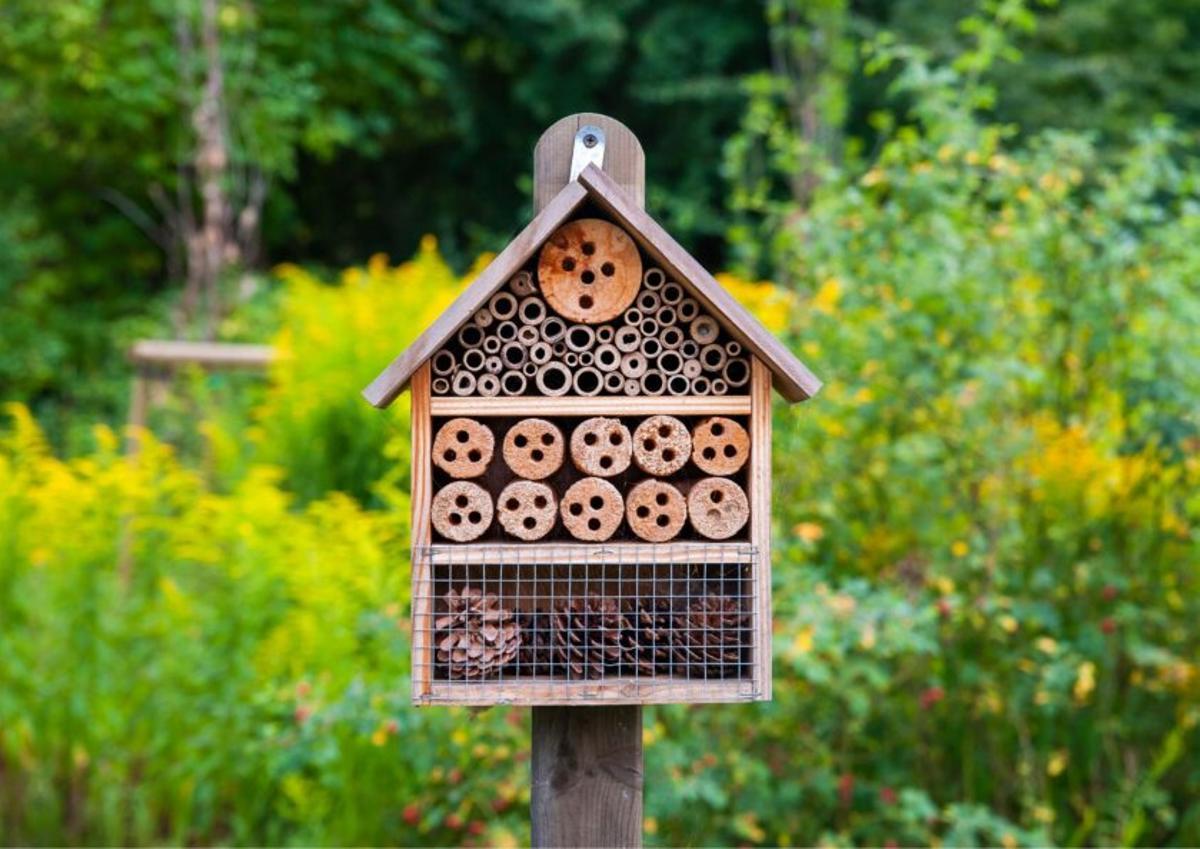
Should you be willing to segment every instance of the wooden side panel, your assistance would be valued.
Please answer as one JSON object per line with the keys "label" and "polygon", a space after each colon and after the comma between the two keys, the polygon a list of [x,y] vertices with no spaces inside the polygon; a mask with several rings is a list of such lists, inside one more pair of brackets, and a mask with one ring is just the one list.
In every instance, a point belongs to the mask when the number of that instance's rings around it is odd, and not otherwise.
{"label": "wooden side panel", "polygon": [[429,643],[428,619],[432,614],[432,595],[433,587],[430,561],[426,551],[431,542],[431,514],[432,494],[431,463],[432,421],[430,406],[431,384],[430,364],[427,360],[413,373],[411,381],[411,510],[412,617],[413,627],[412,660],[412,698],[415,703],[423,702],[431,691],[432,647]]}
{"label": "wooden side panel", "polygon": [[749,491],[751,511],[751,541],[757,547],[758,557],[755,574],[757,584],[756,605],[757,644],[754,662],[756,680],[760,683],[760,699],[770,700],[772,688],[771,543],[771,454],[772,438],[771,395],[771,372],[759,358],[752,356],[751,397],[751,445]]}

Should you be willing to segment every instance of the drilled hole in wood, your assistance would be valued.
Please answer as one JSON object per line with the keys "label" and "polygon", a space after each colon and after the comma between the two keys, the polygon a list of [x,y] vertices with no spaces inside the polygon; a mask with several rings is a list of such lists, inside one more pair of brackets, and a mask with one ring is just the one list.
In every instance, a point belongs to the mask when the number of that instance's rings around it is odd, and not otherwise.
{"label": "drilled hole in wood", "polygon": [[537,522],[535,518],[529,516],[524,519],[523,522],[524,527],[528,529],[532,529],[536,526]]}
{"label": "drilled hole in wood", "polygon": [[470,524],[478,524],[482,520],[482,516],[480,512],[476,511],[472,511],[468,514],[467,519]]}
{"label": "drilled hole in wood", "polygon": [[711,429],[711,433],[715,436],[719,436],[723,435],[724,431],[724,427],[721,423],[717,422],[712,424]]}
{"label": "drilled hole in wood", "polygon": [[585,284],[592,284],[595,279],[595,274],[590,270],[586,270],[581,273],[580,278],[581,282]]}
{"label": "drilled hole in wood", "polygon": [[612,457],[604,456],[599,459],[599,464],[601,468],[606,470],[612,467],[613,463]]}
{"label": "drilled hole in wood", "polygon": [[464,508],[468,505],[469,501],[465,495],[458,495],[455,500],[455,504],[457,507]]}
{"label": "drilled hole in wood", "polygon": [[590,518],[587,522],[587,526],[589,530],[593,531],[597,531],[601,528],[601,523],[599,519],[595,518]]}
{"label": "drilled hole in wood", "polygon": [[586,255],[593,255],[595,252],[595,244],[590,241],[586,241],[582,243],[581,248],[582,252]]}
{"label": "drilled hole in wood", "polygon": [[481,452],[477,449],[473,449],[469,451],[467,456],[469,461],[473,463],[478,463],[482,458]]}
{"label": "drilled hole in wood", "polygon": [[520,448],[524,448],[527,444],[528,440],[523,434],[519,434],[514,437],[513,442],[516,447]]}
{"label": "drilled hole in wood", "polygon": [[583,506],[579,503],[576,502],[569,505],[568,509],[571,514],[575,516],[581,515],[583,511]]}
{"label": "drilled hole in wood", "polygon": [[511,511],[515,511],[520,506],[519,501],[515,498],[509,498],[505,503],[506,509]]}
{"label": "drilled hole in wood", "polygon": [[737,450],[735,446],[731,444],[727,444],[723,449],[723,453],[726,458],[734,458],[737,454]]}
{"label": "drilled hole in wood", "polygon": [[573,258],[567,257],[562,260],[562,266],[563,270],[568,272],[572,271],[575,267],[575,262]]}
{"label": "drilled hole in wood", "polygon": [[539,449],[533,449],[530,454],[531,459],[536,462],[541,462],[544,458],[544,453]]}
{"label": "drilled hole in wood", "polygon": [[462,518],[460,514],[456,513],[451,513],[449,516],[449,521],[451,525],[457,525],[461,524]]}
{"label": "drilled hole in wood", "polygon": [[[664,514],[660,514],[655,520],[656,524],[660,527],[666,527],[670,522],[670,517]],[[665,500],[661,503],[665,504]]]}
{"label": "drilled hole in wood", "polygon": [[534,506],[539,509],[544,509],[547,505],[547,499],[543,496],[535,496],[534,502]]}
{"label": "drilled hole in wood", "polygon": [[590,433],[585,434],[583,438],[584,444],[590,446],[595,445],[598,441],[598,436],[594,433],[588,432]]}
{"label": "drilled hole in wood", "polygon": [[610,262],[606,262],[601,265],[601,273],[607,277],[611,277],[615,272],[615,266]]}
{"label": "drilled hole in wood", "polygon": [[603,498],[597,495],[593,495],[589,501],[590,507],[594,510],[600,510],[604,506],[604,502]]}
{"label": "drilled hole in wood", "polygon": [[723,493],[719,490],[714,490],[710,496],[711,501],[715,503],[720,503],[723,498]]}
{"label": "drilled hole in wood", "polygon": [[454,462],[457,458],[457,453],[452,449],[448,449],[443,453],[443,457],[446,462],[450,463]]}
{"label": "drilled hole in wood", "polygon": [[623,441],[623,436],[619,431],[615,431],[609,434],[609,443],[615,446],[619,446]]}
{"label": "drilled hole in wood", "polygon": [[648,507],[644,505],[640,505],[636,510],[636,515],[640,518],[648,518],[650,511]]}
{"label": "drilled hole in wood", "polygon": [[659,492],[655,497],[655,502],[660,506],[665,506],[668,502],[668,495],[664,492]]}

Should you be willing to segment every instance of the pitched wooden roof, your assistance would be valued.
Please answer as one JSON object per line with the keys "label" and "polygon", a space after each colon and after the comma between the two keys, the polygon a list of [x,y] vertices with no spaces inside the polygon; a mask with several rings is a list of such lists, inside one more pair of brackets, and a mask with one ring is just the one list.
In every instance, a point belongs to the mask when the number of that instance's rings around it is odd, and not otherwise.
{"label": "pitched wooden roof", "polygon": [[586,199],[590,199],[629,232],[642,249],[674,279],[685,285],[727,330],[771,370],[775,389],[790,402],[802,401],[815,395],[822,385],[820,380],[728,292],[615,182],[594,165],[589,165],[575,182],[568,183],[494,260],[483,270],[467,289],[404,351],[362,392],[365,398],[376,407],[385,408],[403,391],[414,371],[446,343],[460,326],[515,274]]}

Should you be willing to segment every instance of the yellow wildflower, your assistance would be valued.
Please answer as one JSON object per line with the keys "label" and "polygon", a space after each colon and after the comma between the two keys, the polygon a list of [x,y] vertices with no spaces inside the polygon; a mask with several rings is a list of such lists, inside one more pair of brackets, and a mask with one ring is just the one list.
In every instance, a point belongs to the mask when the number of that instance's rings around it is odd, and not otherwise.
{"label": "yellow wildflower", "polygon": [[969,552],[969,546],[964,540],[955,540],[951,546],[951,551],[954,556],[960,558],[966,556]]}
{"label": "yellow wildflower", "polygon": [[813,645],[813,638],[814,632],[812,626],[804,626],[797,634],[792,645],[792,649],[795,654],[806,654],[812,651]]}
{"label": "yellow wildflower", "polygon": [[793,527],[793,533],[806,543],[814,543],[823,538],[825,532],[822,526],[816,523],[810,522],[801,522]]}
{"label": "yellow wildflower", "polygon": [[1052,655],[1056,653],[1058,649],[1058,644],[1054,639],[1047,636],[1044,636],[1037,639],[1035,642],[1036,647],[1045,654]]}
{"label": "yellow wildflower", "polygon": [[838,306],[842,292],[842,283],[835,277],[831,277],[824,280],[812,300],[812,309],[827,314],[833,314]]}
{"label": "yellow wildflower", "polygon": [[1073,687],[1073,695],[1078,703],[1086,703],[1095,689],[1096,683],[1095,677],[1096,667],[1092,661],[1085,661],[1079,666],[1075,683]]}
{"label": "yellow wildflower", "polygon": [[1011,634],[1016,632],[1019,627],[1019,622],[1012,615],[1004,615],[999,620],[1000,627],[1007,633]]}
{"label": "yellow wildflower", "polygon": [[1069,757],[1066,750],[1061,749],[1053,752],[1047,762],[1046,771],[1049,776],[1055,777],[1063,773],[1069,761]]}

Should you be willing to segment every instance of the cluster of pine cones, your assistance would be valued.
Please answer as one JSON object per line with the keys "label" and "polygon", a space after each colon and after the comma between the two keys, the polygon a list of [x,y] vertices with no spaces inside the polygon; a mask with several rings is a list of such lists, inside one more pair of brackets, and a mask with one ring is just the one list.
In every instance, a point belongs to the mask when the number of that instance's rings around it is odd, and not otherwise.
{"label": "cluster of pine cones", "polygon": [[[624,674],[672,676],[704,679],[735,678],[743,672],[744,650],[750,643],[750,615],[735,599],[711,592],[677,609],[666,598],[624,602],[597,594],[558,601],[550,613],[515,613],[501,607],[497,595],[469,586],[460,593],[451,589],[445,596],[448,613],[435,621],[436,662],[451,680],[474,680],[498,674],[541,675],[596,679]],[[515,669],[506,668],[516,659]]]}

